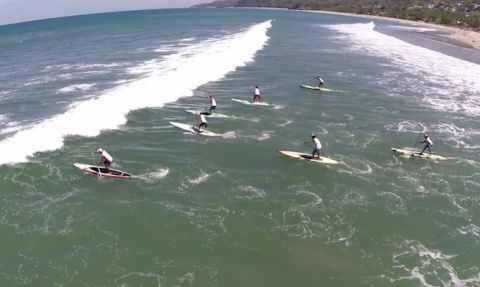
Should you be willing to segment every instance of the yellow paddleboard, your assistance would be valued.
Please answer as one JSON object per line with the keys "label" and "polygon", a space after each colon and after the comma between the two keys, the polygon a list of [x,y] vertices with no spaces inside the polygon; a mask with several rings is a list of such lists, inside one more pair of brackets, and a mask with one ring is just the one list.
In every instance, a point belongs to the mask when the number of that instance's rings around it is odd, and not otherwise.
{"label": "yellow paddleboard", "polygon": [[313,158],[311,154],[295,152],[294,151],[290,151],[280,150],[279,152],[284,155],[294,158],[307,161],[324,164],[339,164],[339,162],[330,158],[326,157]]}

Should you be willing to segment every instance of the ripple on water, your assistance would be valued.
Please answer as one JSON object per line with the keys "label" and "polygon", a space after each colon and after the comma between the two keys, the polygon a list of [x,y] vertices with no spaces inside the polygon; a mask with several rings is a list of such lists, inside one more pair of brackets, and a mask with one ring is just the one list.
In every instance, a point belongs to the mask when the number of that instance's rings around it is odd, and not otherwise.
{"label": "ripple on water", "polygon": [[[390,281],[398,283],[403,282],[411,282],[411,284],[419,284],[422,286],[476,286],[480,283],[480,273],[478,268],[467,270],[460,270],[460,268],[455,266],[453,262],[458,255],[454,254],[449,255],[444,254],[440,249],[430,248],[419,242],[411,240],[405,240],[397,247],[401,250],[393,254],[393,264],[400,274],[400,275],[390,277]],[[460,278],[459,273],[462,273],[462,278]]]}

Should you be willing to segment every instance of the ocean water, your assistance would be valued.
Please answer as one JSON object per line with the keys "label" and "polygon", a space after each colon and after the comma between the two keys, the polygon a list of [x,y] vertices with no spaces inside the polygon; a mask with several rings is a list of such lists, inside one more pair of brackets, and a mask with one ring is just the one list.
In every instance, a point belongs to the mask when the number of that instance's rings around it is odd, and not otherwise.
{"label": "ocean water", "polygon": [[[479,53],[461,48],[459,59],[379,32],[383,30],[418,30],[391,22],[316,13],[245,9],[184,9],[113,13],[45,20],[0,27],[0,286],[480,286],[480,130],[477,123],[480,115],[480,65],[467,61],[470,53],[474,59]],[[72,162],[98,163],[93,151],[101,146],[114,156],[114,167],[138,175],[134,180],[109,180],[86,175],[72,166]],[[196,119],[186,109],[204,109],[208,104],[208,94],[217,98],[218,112],[230,116],[226,119],[209,118],[209,129],[221,136],[210,138],[184,133],[170,125],[169,121],[196,124]],[[277,150],[311,151],[305,143],[313,131],[320,137],[326,154],[342,163],[335,166],[325,166],[282,157]],[[419,133],[428,130],[433,140],[435,153],[450,157],[446,162],[407,158],[392,154],[390,147],[418,147]],[[254,85],[258,85],[270,107],[252,107],[233,102],[231,98],[251,99]],[[321,75],[332,92],[316,92],[299,89],[299,84],[314,84],[315,75]]]}

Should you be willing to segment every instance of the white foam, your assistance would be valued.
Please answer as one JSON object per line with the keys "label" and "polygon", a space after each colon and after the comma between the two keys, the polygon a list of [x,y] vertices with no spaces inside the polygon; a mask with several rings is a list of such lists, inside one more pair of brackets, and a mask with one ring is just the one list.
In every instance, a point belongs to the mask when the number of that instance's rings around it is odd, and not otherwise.
{"label": "white foam", "polygon": [[246,121],[255,122],[259,122],[260,120],[260,118],[251,117],[241,116],[232,116],[232,119],[244,120]]}
{"label": "white foam", "polygon": [[208,180],[212,175],[216,174],[220,174],[222,173],[218,171],[213,174],[209,174],[202,171],[200,171],[200,175],[194,178],[190,178],[188,177],[183,180],[182,181],[179,186],[179,190],[184,191],[194,186],[196,186]]}
{"label": "white foam", "polygon": [[454,147],[465,149],[476,149],[480,148],[480,145],[476,144],[480,138],[480,130],[471,128],[461,128],[452,123],[441,123],[437,124],[432,124],[431,130],[441,135],[443,140],[449,142],[453,143]]}
{"label": "white foam", "polygon": [[252,134],[244,135],[238,134],[234,132],[234,134],[230,134],[230,136],[228,137],[223,136],[225,137],[223,138],[236,138],[240,137],[244,138],[251,139],[258,141],[264,141],[270,139],[274,131],[270,130],[264,130],[259,133],[261,134]]}
{"label": "white foam", "polygon": [[6,122],[7,122],[8,118],[7,115],[1,114],[0,115],[0,123],[2,123],[2,124]]}
{"label": "white foam", "polygon": [[[357,53],[366,54],[370,56],[376,56],[388,59],[395,67],[399,68],[412,75],[414,89],[423,95],[423,105],[440,111],[451,112],[459,112],[474,116],[480,116],[480,83],[478,79],[480,74],[480,65],[459,59],[434,51],[408,43],[391,36],[386,35],[376,31],[374,22],[368,23],[331,25],[327,27],[347,36],[345,39],[353,44],[348,48]],[[410,86],[407,80],[406,85]]]}
{"label": "white foam", "polygon": [[[359,162],[358,165],[363,165],[360,167],[354,167],[353,164],[355,163],[350,163],[350,165],[345,163],[343,164],[350,169],[353,173],[361,175],[367,175],[372,174],[374,170],[370,164],[366,162]],[[355,164],[357,164],[356,162]]]}
{"label": "white foam", "polygon": [[11,122],[3,123],[1,124],[5,126],[0,130],[0,134],[6,134],[16,132],[21,130],[25,128],[26,127],[23,127],[21,123],[16,121],[9,121]]}
{"label": "white foam", "polygon": [[428,130],[426,126],[422,123],[417,121],[412,121],[407,120],[399,122],[397,125],[389,124],[384,127],[388,130],[400,132],[408,132],[415,133],[418,135],[422,132],[426,131]]}
{"label": "white foam", "polygon": [[46,84],[57,81],[62,80],[69,80],[83,78],[86,76],[98,75],[110,73],[108,69],[98,69],[96,70],[78,71],[74,71],[70,73],[68,72],[62,74],[52,75],[46,74],[36,77],[30,79],[26,81],[23,85],[25,87],[29,87]]}
{"label": "white foam", "polygon": [[130,80],[124,79],[120,79],[122,80],[118,80],[112,83],[116,84],[124,84],[130,82]]}
{"label": "white foam", "polygon": [[301,189],[296,192],[297,195],[307,195],[312,197],[313,199],[313,201],[312,201],[301,206],[301,207],[305,208],[306,207],[314,207],[322,203],[322,198],[315,193],[310,191]]}
{"label": "white foam", "polygon": [[193,179],[188,178],[187,180],[190,185],[197,185],[204,182],[209,179],[211,175],[202,171],[200,175],[196,178],[191,178]]}
{"label": "white foam", "polygon": [[257,51],[261,50],[268,42],[267,32],[271,25],[271,20],[250,26],[247,30],[180,49],[177,53],[170,55],[159,61],[155,61],[155,68],[137,80],[117,87],[107,91],[96,98],[77,103],[65,112],[43,121],[28,129],[20,131],[0,142],[0,164],[24,162],[37,152],[54,150],[62,147],[65,135],[98,136],[102,130],[115,129],[127,122],[126,116],[130,111],[150,107],[161,107],[167,103],[175,101],[181,97],[193,96],[193,90],[203,84],[221,79],[228,73],[252,61]]}
{"label": "white foam", "polygon": [[408,249],[398,254],[394,254],[393,259],[396,267],[409,274],[396,279],[392,279],[393,282],[400,281],[418,281],[421,286],[456,286],[460,287],[467,286],[477,286],[480,281],[480,273],[478,273],[469,278],[461,279],[455,267],[450,261],[452,259],[456,257],[456,255],[447,255],[441,252],[440,250],[430,249],[418,242],[407,241],[403,243]]}
{"label": "white foam", "polygon": [[13,92],[9,90],[5,90],[1,91],[0,89],[0,99],[3,98],[8,98],[6,97],[12,93]]}
{"label": "white foam", "polygon": [[72,85],[65,87],[62,88],[57,91],[57,95],[59,93],[68,93],[78,91],[87,91],[91,89],[96,84],[74,84],[76,85]]}
{"label": "white foam", "polygon": [[284,122],[276,125],[283,127],[291,124],[292,122],[293,124],[293,120],[290,120],[288,119]]}
{"label": "white foam", "polygon": [[181,42],[191,42],[197,39],[192,37],[190,38],[186,38],[178,40]]}
{"label": "white foam", "polygon": [[465,149],[476,149],[480,148],[480,145],[476,144],[480,139],[480,130],[471,128],[461,128],[452,123],[437,123],[428,125],[418,122],[406,120],[407,121],[402,121],[395,125],[391,124],[385,126],[386,129],[405,133],[412,133],[411,138],[413,140],[418,139],[422,132],[429,131],[430,135],[435,141],[435,138],[440,138],[442,142],[451,144],[453,147]]}
{"label": "white foam", "polygon": [[90,64],[84,63],[68,64],[64,64],[50,65],[46,66],[44,70],[48,71],[53,70],[77,70],[98,69],[102,69],[106,68],[117,67],[126,65],[126,63],[118,63],[114,62],[112,63],[96,63]]}
{"label": "white foam", "polygon": [[170,172],[168,168],[158,168],[157,170],[144,174],[137,176],[137,177],[142,179],[148,182],[153,182],[166,177],[169,173]]}
{"label": "white foam", "polygon": [[154,51],[158,53],[160,53],[171,52],[175,50],[175,45],[164,45],[160,47],[155,49]]}
{"label": "white foam", "polygon": [[431,28],[422,27],[412,26],[408,26],[392,25],[388,25],[388,27],[396,29],[409,31],[426,32],[437,31],[437,29]]}
{"label": "white foam", "polygon": [[265,130],[267,131],[262,131],[261,135],[257,136],[256,139],[258,141],[264,141],[270,139],[272,134],[275,132],[273,131]]}
{"label": "white foam", "polygon": [[227,139],[233,139],[237,137],[237,133],[234,131],[229,131],[227,132],[226,132],[222,134],[222,138]]}
{"label": "white foam", "polygon": [[474,224],[470,224],[470,225],[462,227],[457,229],[460,234],[465,235],[471,235],[475,237],[480,239],[480,227]]}
{"label": "white foam", "polygon": [[237,188],[242,192],[238,195],[237,194],[237,198],[242,199],[251,199],[264,198],[266,194],[267,193],[263,190],[259,188],[252,186],[241,186]]}

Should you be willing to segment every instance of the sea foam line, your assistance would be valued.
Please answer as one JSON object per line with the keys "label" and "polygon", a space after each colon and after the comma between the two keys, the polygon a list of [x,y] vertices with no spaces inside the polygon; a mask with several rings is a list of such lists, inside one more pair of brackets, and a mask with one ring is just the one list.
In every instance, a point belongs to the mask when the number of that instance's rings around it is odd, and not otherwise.
{"label": "sea foam line", "polygon": [[57,94],[62,93],[68,93],[78,91],[87,91],[91,89],[96,84],[74,84],[76,85],[72,85],[65,87],[62,88],[57,91]]}
{"label": "sea foam line", "polygon": [[255,54],[267,44],[269,38],[267,32],[271,26],[271,20],[254,25],[243,31],[215,39],[209,40],[180,49],[177,53],[170,55],[159,61],[152,67],[152,61],[148,61],[149,71],[136,81],[121,85],[108,91],[96,98],[76,103],[63,113],[42,121],[30,128],[18,132],[0,142],[0,164],[8,164],[28,161],[28,157],[33,156],[36,152],[51,151],[62,147],[65,137],[69,135],[96,136],[103,130],[115,129],[127,122],[126,116],[130,111],[150,107],[161,107],[167,103],[173,102],[182,97],[192,96],[194,89],[209,82],[221,79],[228,73],[253,61]]}

